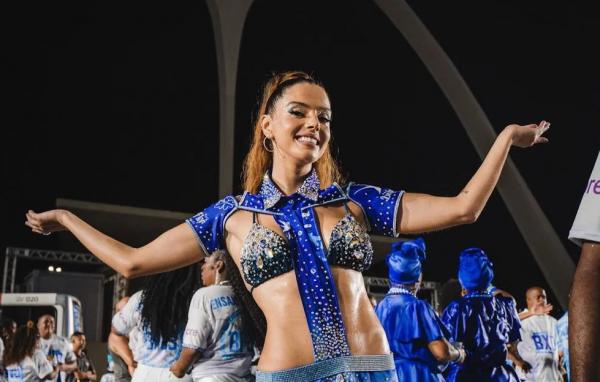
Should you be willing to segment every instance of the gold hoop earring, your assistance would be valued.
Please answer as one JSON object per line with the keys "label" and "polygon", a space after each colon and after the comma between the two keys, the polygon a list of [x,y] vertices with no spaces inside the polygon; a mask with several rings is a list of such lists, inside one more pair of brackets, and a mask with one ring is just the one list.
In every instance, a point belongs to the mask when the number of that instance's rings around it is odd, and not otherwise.
{"label": "gold hoop earring", "polygon": [[266,136],[265,136],[263,140],[263,146],[267,152],[273,153],[273,144],[271,141],[271,148],[268,147],[267,142],[272,140]]}

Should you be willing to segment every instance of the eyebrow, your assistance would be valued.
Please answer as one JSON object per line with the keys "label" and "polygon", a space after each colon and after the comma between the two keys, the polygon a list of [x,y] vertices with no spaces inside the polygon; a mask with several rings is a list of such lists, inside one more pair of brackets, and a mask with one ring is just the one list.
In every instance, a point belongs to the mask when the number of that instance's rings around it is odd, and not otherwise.
{"label": "eyebrow", "polygon": [[[311,106],[305,103],[297,101],[290,101],[288,104],[288,106],[293,104],[302,106],[307,108],[311,108]],[[331,112],[331,109],[326,107],[324,107],[320,106],[322,107],[317,107],[318,110],[326,111]]]}

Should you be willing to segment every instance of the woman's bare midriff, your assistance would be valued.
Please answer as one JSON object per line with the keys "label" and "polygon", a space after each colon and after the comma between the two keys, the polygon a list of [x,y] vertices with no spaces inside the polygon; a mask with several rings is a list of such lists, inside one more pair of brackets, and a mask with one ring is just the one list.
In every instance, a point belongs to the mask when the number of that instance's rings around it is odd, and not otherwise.
{"label": "woman's bare midriff", "polygon": [[[312,343],[300,297],[297,286],[294,272],[289,272],[266,282],[254,290],[253,297],[264,313],[267,320],[267,333],[263,350],[258,366],[260,371],[276,371],[296,367],[313,363]],[[375,314],[365,290],[362,274],[356,271],[332,266],[332,271],[335,281],[351,353],[355,355],[372,355],[389,354],[389,347],[383,330]]]}
{"label": "woman's bare midriff", "polygon": [[[252,293],[254,299],[265,315],[267,322],[267,332],[264,346],[258,366],[260,371],[276,371],[310,364],[314,362],[311,339],[295,277],[292,271],[269,280],[256,287]],[[390,353],[386,337],[367,295],[362,274],[354,270],[333,266],[332,270],[351,353],[355,355],[381,355]],[[243,243],[249,231],[253,221],[252,213],[248,211],[238,211],[228,219],[226,226],[226,245],[236,263],[240,268],[240,254]],[[347,211],[341,206],[316,207],[321,232],[326,232],[323,238],[327,248],[332,229]],[[283,237],[283,232],[271,216],[261,215],[257,218],[258,223],[274,231]],[[359,221],[363,221],[360,208],[352,203],[347,204]]]}

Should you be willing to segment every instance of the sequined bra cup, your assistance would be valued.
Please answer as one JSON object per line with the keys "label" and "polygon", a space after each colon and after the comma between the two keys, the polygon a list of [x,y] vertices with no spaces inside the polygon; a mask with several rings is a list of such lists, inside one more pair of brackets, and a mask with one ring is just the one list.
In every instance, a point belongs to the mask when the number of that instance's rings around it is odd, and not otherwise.
{"label": "sequined bra cup", "polygon": [[[252,290],[263,283],[273,278],[293,270],[293,263],[288,245],[284,238],[272,230],[259,224],[256,220],[256,214],[253,214],[253,224],[244,242],[242,247],[240,260],[245,281],[252,286]],[[352,269],[361,272],[369,268],[372,262],[373,250],[370,238],[366,231],[348,210],[346,205],[347,213],[335,226],[332,231],[327,259],[331,266],[339,266]]]}

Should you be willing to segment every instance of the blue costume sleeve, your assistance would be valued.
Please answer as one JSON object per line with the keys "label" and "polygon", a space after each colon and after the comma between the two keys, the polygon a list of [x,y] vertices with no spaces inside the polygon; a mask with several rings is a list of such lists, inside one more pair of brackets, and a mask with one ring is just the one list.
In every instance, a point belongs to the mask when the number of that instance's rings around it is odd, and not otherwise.
{"label": "blue costume sleeve", "polygon": [[449,332],[449,336],[448,340],[451,342],[457,341],[457,335],[456,331],[457,329],[457,325],[458,311],[459,305],[457,301],[453,301],[446,307],[443,313],[441,320]]}
{"label": "blue costume sleeve", "polygon": [[224,249],[224,228],[227,218],[238,208],[238,203],[235,197],[231,196],[227,196],[221,200],[205,209],[192,217],[186,220],[189,226],[193,229],[197,236],[199,244],[207,256],[210,256],[214,251]]}
{"label": "blue costume sleeve", "polygon": [[368,226],[368,230],[370,233],[394,237],[398,236],[397,227],[396,228],[397,215],[399,211],[401,198],[405,191],[394,191],[390,189],[361,184],[350,183],[347,188],[347,194],[350,200],[354,202],[360,206],[366,219]]}
{"label": "blue costume sleeve", "polygon": [[401,322],[397,322],[398,326],[394,334],[395,339],[404,342],[411,342],[417,340],[421,340],[427,343],[443,338],[447,338],[449,334],[445,326],[429,304],[423,300],[416,300],[415,302],[406,307],[406,311],[402,318]]}
{"label": "blue costume sleeve", "polygon": [[521,325],[516,308],[516,304],[513,298],[505,297],[497,297],[504,305],[506,310],[506,314],[509,327],[508,338],[511,343],[515,341],[520,341],[521,339],[520,331]]}

